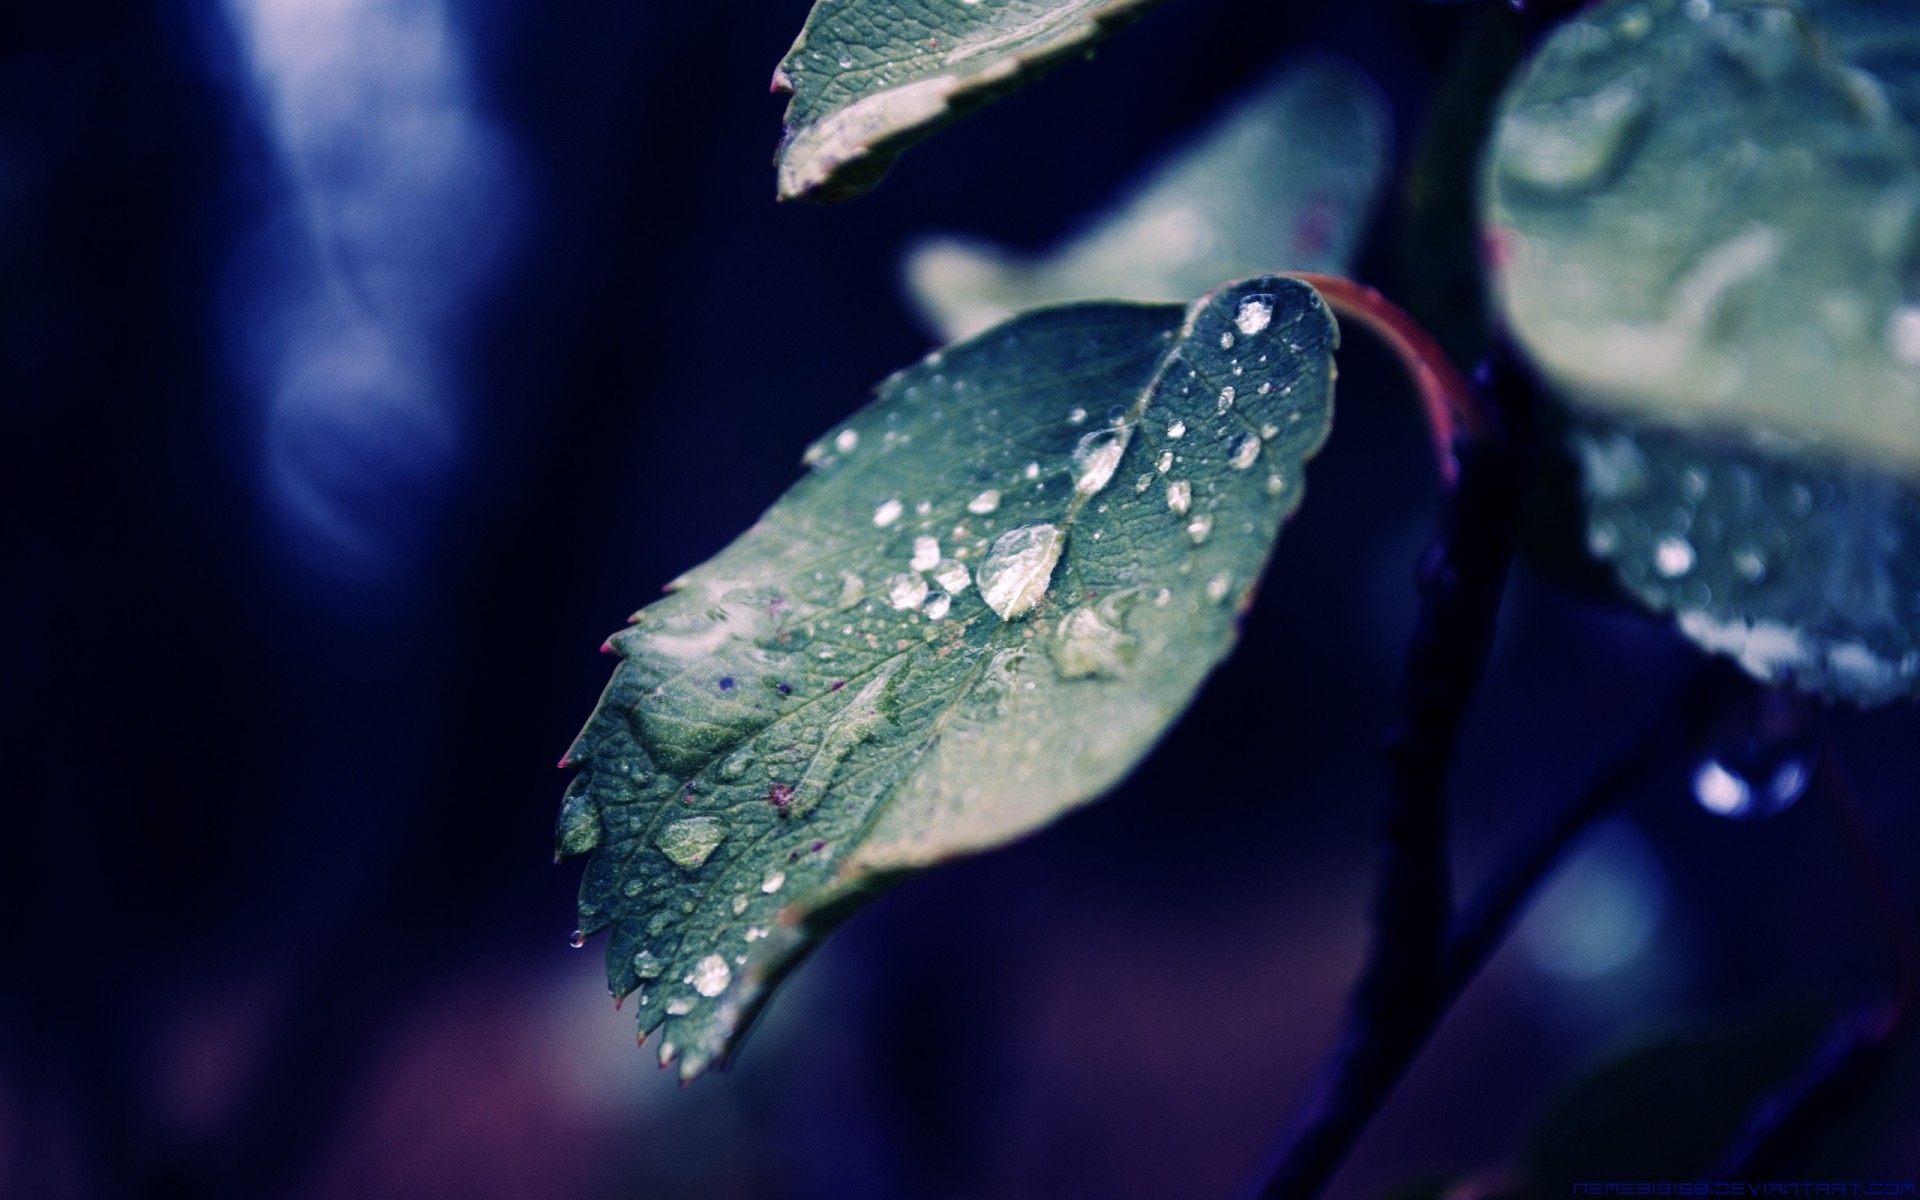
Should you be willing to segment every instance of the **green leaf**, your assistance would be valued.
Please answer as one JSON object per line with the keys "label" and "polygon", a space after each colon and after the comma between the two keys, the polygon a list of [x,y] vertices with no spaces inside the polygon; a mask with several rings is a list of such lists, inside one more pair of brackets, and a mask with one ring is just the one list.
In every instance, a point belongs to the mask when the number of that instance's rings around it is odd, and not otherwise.
{"label": "green leaf", "polygon": [[1919,3],[1790,3],[1779,0],[1631,0],[1594,6],[1556,32],[1508,94],[1484,181],[1500,306],[1515,336],[1556,385],[1589,411],[1624,414],[1669,425],[1739,432],[1762,430],[1800,446],[1914,475],[1920,468],[1920,129],[1914,124]]}
{"label": "green leaf", "polygon": [[929,327],[945,338],[968,337],[1023,308],[1070,299],[1180,300],[1198,293],[1218,280],[1278,270],[1348,273],[1384,175],[1391,139],[1387,108],[1368,78],[1343,60],[1317,54],[1291,62],[1245,93],[1220,119],[1144,178],[1105,215],[1049,253],[1030,260],[976,238],[941,237],[924,240],[909,252],[905,272],[910,292]]}
{"label": "green leaf", "polygon": [[1757,679],[1867,706],[1920,694],[1920,484],[1868,466],[1836,464],[1747,443],[1589,419],[1578,423],[1570,439],[1581,465],[1588,549],[1611,566],[1628,592],[1655,610],[1674,614],[1682,631],[1706,650],[1731,656]]}
{"label": "green leaf", "polygon": [[819,0],[774,76],[773,89],[793,93],[776,159],[779,196],[783,199],[839,200],[870,188],[905,148],[1078,54],[1139,16],[1160,0]]}
{"label": "green leaf", "polygon": [[642,1032],[666,1026],[660,1054],[688,1079],[725,1057],[783,973],[854,903],[904,873],[1023,835],[1110,788],[1153,745],[1227,651],[1282,522],[1302,497],[1303,467],[1329,430],[1336,325],[1318,295],[1299,281],[1267,278],[1225,287],[1188,306],[1089,303],[1031,312],[903,370],[881,385],[878,399],[807,451],[813,469],[732,545],[679,580],[610,644],[623,660],[566,762],[581,769],[562,807],[557,840],[561,854],[590,853],[579,900],[582,932],[609,929],[608,980],[616,996],[638,990]]}

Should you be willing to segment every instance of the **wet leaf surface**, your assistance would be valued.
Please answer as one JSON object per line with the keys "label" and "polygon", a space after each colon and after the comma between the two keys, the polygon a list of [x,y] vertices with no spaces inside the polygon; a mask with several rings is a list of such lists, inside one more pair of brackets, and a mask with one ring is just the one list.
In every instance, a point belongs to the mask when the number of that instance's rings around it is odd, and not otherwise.
{"label": "wet leaf surface", "polygon": [[1142,15],[1159,0],[821,0],[774,75],[774,90],[793,93],[775,161],[781,199],[838,200],[870,188],[904,149],[964,115],[1012,91]]}
{"label": "wet leaf surface", "polygon": [[1090,302],[1031,312],[901,371],[881,385],[878,399],[807,450],[811,471],[730,547],[686,575],[609,643],[622,662],[566,762],[580,770],[564,800],[556,840],[563,855],[589,854],[579,902],[582,932],[608,931],[608,979],[615,996],[637,995],[642,1033],[664,1028],[659,1055],[690,1078],[726,1056],[780,977],[852,904],[903,873],[1023,835],[1110,788],[1154,744],[1226,653],[1282,522],[1302,498],[1303,468],[1329,430],[1336,326],[1320,298],[1302,282],[1269,277],[1226,287],[1189,306]]}

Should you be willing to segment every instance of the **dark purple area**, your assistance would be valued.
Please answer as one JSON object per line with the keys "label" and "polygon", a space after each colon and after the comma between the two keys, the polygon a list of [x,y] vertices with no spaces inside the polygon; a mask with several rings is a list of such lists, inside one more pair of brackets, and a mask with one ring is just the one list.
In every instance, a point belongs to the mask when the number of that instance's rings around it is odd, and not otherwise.
{"label": "dark purple area", "polygon": [[[17,4],[0,24],[0,606],[16,645],[0,675],[0,1198],[103,1198],[1228,1196],[1242,1186],[1329,1052],[1362,950],[1387,728],[1437,493],[1415,404],[1395,365],[1363,334],[1342,350],[1339,421],[1232,659],[1152,757],[1106,801],[1025,842],[912,880],[857,917],[793,978],[731,1072],[676,1092],[605,998],[597,947],[568,950],[578,865],[550,866],[561,751],[592,708],[610,666],[592,648],[671,579],[736,537],[797,475],[800,449],[926,348],[895,288],[896,255],[915,233],[962,229],[1030,248],[1049,243],[1287,49],[1319,43],[1354,58],[1390,92],[1405,153],[1470,5],[1175,3],[1080,62],[911,151],[875,193],[838,208],[775,206],[770,158],[782,107],[764,88],[806,5],[494,0],[358,7],[431,17],[355,95],[369,113],[421,117],[389,153],[352,119],[316,127],[262,80],[313,88],[294,68],[327,45],[300,17],[356,8],[291,0],[193,4]],[[1489,1174],[1521,1154],[1539,1110],[1580,1070],[1647,1029],[1720,1022],[1798,997],[1854,1005],[1885,991],[1888,963],[1846,846],[1811,801],[1764,822],[1715,820],[1678,790],[1637,804],[1590,906],[1658,890],[1638,957],[1597,976],[1554,974],[1537,929],[1494,960],[1361,1144],[1333,1194],[1369,1198],[1407,1181]],[[1654,714],[1690,655],[1669,630],[1519,572],[1458,776],[1457,864],[1468,885]],[[1920,890],[1913,707],[1833,721],[1869,824],[1909,898]],[[1862,1179],[1920,1176],[1920,1089],[1909,1053],[1848,1149]],[[1397,267],[1382,234],[1362,272],[1391,295]],[[277,14],[270,38],[234,14]]]}

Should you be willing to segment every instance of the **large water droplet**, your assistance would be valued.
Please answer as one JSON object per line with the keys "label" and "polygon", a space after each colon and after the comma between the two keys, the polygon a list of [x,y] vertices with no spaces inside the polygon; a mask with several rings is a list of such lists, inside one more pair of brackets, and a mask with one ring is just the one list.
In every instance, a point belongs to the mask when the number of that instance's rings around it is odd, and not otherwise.
{"label": "large water droplet", "polygon": [[977,584],[984,600],[1004,620],[1012,620],[1031,610],[1046,594],[1052,573],[1064,546],[1065,536],[1053,524],[1039,523],[1008,531],[997,538],[977,573]]}
{"label": "large water droplet", "polygon": [[970,575],[966,566],[955,559],[943,559],[934,566],[933,579],[943,589],[951,595],[958,595],[970,585]]}
{"label": "large water droplet", "polygon": [[1110,480],[1125,450],[1130,433],[1126,427],[1096,431],[1081,438],[1072,455],[1076,491],[1083,495],[1093,495],[1102,490]]}
{"label": "large water droplet", "polygon": [[771,894],[778,892],[786,881],[785,872],[775,871],[766,876],[761,886],[761,892]]}
{"label": "large water droplet", "polygon": [[969,502],[967,506],[969,512],[980,515],[984,515],[996,511],[1000,503],[1001,495],[998,490],[990,489],[982,492]]}
{"label": "large water droplet", "polygon": [[707,816],[680,819],[669,824],[657,835],[656,844],[677,866],[689,869],[699,868],[727,836],[727,827],[718,818]]}

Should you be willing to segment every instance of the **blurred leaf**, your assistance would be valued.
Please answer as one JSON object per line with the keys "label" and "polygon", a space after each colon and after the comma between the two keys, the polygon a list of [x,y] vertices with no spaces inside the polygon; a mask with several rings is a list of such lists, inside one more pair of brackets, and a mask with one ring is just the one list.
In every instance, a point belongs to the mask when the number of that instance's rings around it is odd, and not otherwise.
{"label": "blurred leaf", "polygon": [[1627,591],[1653,609],[1674,614],[1683,632],[1708,651],[1729,655],[1760,680],[1866,705],[1920,695],[1920,484],[1864,465],[1837,465],[1752,444],[1589,419],[1577,422],[1570,441],[1582,464],[1588,550],[1611,566]]}
{"label": "blurred leaf", "polygon": [[1139,17],[1158,0],[821,0],[812,9],[800,34],[774,74],[774,90],[793,93],[776,159],[779,196],[783,199],[841,200],[870,188],[904,149],[957,119],[1015,89]]}
{"label": "blurred leaf", "polygon": [[1756,1104],[1793,1076],[1824,1036],[1826,1020],[1818,1009],[1795,1007],[1731,1029],[1686,1031],[1661,1038],[1612,1061],[1578,1082],[1544,1121],[1530,1157],[1531,1195],[1566,1195],[1571,1182],[1598,1180],[1645,1181],[1692,1179],[1711,1165],[1746,1124]]}
{"label": "blurred leaf", "polygon": [[1155,742],[1226,653],[1283,520],[1302,498],[1303,467],[1329,430],[1336,326],[1318,295],[1299,281],[1269,278],[1226,287],[1189,306],[1088,303],[1032,312],[904,370],[882,384],[878,400],[807,452],[814,469],[727,550],[681,579],[610,642],[623,661],[566,762],[582,769],[564,800],[557,841],[563,854],[591,853],[579,899],[583,932],[610,927],[609,982],[616,996],[638,989],[642,1031],[667,1026],[660,1054],[690,1078],[726,1056],[780,976],[855,902],[902,873],[1020,836],[1110,788]]}
{"label": "blurred leaf", "polygon": [[1788,3],[1777,0],[1633,0],[1594,6],[1555,32],[1509,93],[1486,172],[1486,207],[1500,306],[1520,344],[1571,399],[1593,411],[1626,414],[1675,426],[1772,435],[1911,475],[1920,472],[1920,133],[1912,121],[1917,3]]}
{"label": "blurred leaf", "polygon": [[1106,215],[1058,248],[1031,261],[980,240],[950,237],[926,239],[910,251],[905,270],[908,287],[928,327],[942,338],[969,337],[1020,309],[1061,300],[1093,298],[1176,300],[1198,293],[1220,279],[1280,270],[1346,274],[1366,226],[1389,157],[1390,131],[1386,106],[1369,80],[1354,67],[1331,56],[1311,56],[1287,64],[1243,95],[1221,119],[1156,168]]}

